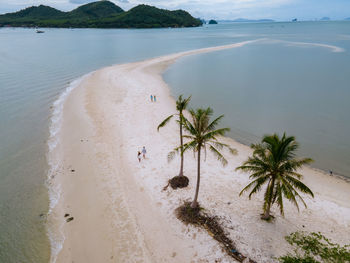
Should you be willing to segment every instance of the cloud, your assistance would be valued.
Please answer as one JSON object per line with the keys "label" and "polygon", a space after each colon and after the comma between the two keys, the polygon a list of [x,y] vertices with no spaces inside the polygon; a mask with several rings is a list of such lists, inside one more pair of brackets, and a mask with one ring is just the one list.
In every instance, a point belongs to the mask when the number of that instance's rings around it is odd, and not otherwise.
{"label": "cloud", "polygon": [[94,0],[69,0],[70,3],[75,4],[80,4],[78,5],[83,4],[84,4],[96,1]]}
{"label": "cloud", "polygon": [[291,4],[299,0],[130,0],[131,3],[135,4],[139,4],[143,3],[167,9],[184,9],[197,17],[223,19],[231,19],[240,17],[257,18],[265,17],[270,18],[270,13],[272,9],[278,9],[287,8]]}
{"label": "cloud", "polygon": [[[80,5],[85,4],[92,2],[99,1],[97,0],[69,0],[69,3],[76,5]],[[127,0],[110,0],[113,2],[117,3],[121,3],[126,4],[124,3],[129,3],[129,1]]]}

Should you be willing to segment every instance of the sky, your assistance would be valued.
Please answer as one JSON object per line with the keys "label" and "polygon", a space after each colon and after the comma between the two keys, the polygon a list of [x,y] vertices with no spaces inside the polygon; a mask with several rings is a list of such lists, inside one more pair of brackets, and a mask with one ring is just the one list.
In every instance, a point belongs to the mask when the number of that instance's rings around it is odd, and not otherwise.
{"label": "sky", "polygon": [[[329,17],[332,19],[337,20],[350,17],[350,0],[109,0],[125,10],[127,10],[139,4],[146,4],[158,7],[172,10],[181,9],[188,11],[195,17],[199,17],[205,19],[224,19],[231,20],[239,18],[258,19],[267,18],[279,21],[288,21],[294,18],[301,20],[312,20],[319,19],[323,17]],[[0,0],[0,14],[17,11],[30,6],[44,4],[65,11],[69,11],[83,4],[94,1],[95,0]]]}

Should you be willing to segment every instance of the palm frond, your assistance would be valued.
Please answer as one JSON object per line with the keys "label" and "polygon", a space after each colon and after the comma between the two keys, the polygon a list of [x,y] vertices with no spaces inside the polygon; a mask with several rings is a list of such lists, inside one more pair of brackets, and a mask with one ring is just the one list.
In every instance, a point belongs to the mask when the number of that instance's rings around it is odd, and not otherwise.
{"label": "palm frond", "polygon": [[311,195],[313,198],[314,196],[314,195],[312,191],[303,183],[297,179],[289,175],[287,175],[286,174],[285,179],[290,183],[296,188],[302,192]]}
{"label": "palm frond", "polygon": [[184,122],[183,122],[185,130],[187,130],[190,134],[195,135],[196,135],[197,132],[195,127],[192,124],[187,118],[183,117]]}
{"label": "palm frond", "polygon": [[264,177],[259,177],[259,178],[254,181],[256,181],[256,185],[252,190],[249,195],[249,199],[251,199],[252,195],[258,192],[261,188],[266,182],[269,178],[266,176]]}
{"label": "palm frond", "polygon": [[207,126],[206,131],[211,131],[215,129],[215,128],[223,117],[225,116],[223,115],[222,115],[218,117],[214,120]]}
{"label": "palm frond", "polygon": [[219,142],[216,140],[211,140],[210,143],[214,145],[217,149],[221,150],[221,149],[225,148],[229,150],[230,154],[235,155],[239,154],[237,153],[239,152],[235,149],[231,147],[227,144]]}
{"label": "palm frond", "polygon": [[262,170],[255,170],[257,171],[253,173],[248,177],[251,179],[253,179],[264,176],[268,177],[272,177],[272,175],[266,171]]}
{"label": "palm frond", "polygon": [[196,151],[197,147],[196,149],[197,144],[195,140],[194,140],[192,141],[191,141],[187,143],[186,142],[183,146],[183,153],[187,151],[188,150],[193,149],[191,150]]}
{"label": "palm frond", "polygon": [[171,115],[164,120],[158,125],[157,129],[159,132],[159,129],[165,126],[171,119],[174,115]]}
{"label": "palm frond", "polygon": [[196,137],[191,135],[183,135],[183,139],[184,138],[192,140],[196,139]]}
{"label": "palm frond", "polygon": [[271,170],[269,164],[265,162],[265,161],[255,157],[249,157],[247,161],[244,162],[242,166],[237,167],[236,170],[242,170],[248,172],[264,171],[266,172],[270,170]]}
{"label": "palm frond", "polygon": [[[296,199],[296,192],[293,188],[292,185],[283,178],[281,178],[282,184],[282,190],[285,197],[295,205],[298,211],[299,211],[299,207],[298,203]],[[306,206],[306,205],[303,199],[301,199],[304,205]]]}
{"label": "palm frond", "polygon": [[216,140],[212,140],[209,142],[215,146],[215,148],[216,148],[220,150],[222,150],[224,147],[229,148],[229,145],[219,142]]}
{"label": "palm frond", "polygon": [[217,158],[222,164],[224,166],[226,166],[228,162],[227,161],[221,153],[215,148],[211,145],[210,144],[209,148]]}
{"label": "palm frond", "polygon": [[188,98],[183,101],[182,108],[185,109],[186,109],[190,101],[192,96],[189,96]]}
{"label": "palm frond", "polygon": [[305,158],[301,159],[291,159],[284,162],[280,167],[282,169],[286,171],[294,171],[300,168],[304,165],[309,164],[314,161],[310,158]]}
{"label": "palm frond", "polygon": [[274,203],[277,198],[277,204],[280,210],[281,215],[284,217],[284,208],[282,192],[282,188],[280,184],[279,183],[276,189],[275,196],[276,196],[274,201]]}
{"label": "palm frond", "polygon": [[224,136],[226,132],[230,131],[230,129],[228,128],[220,128],[222,129],[213,130],[207,133],[203,136],[203,139],[206,140],[216,139],[217,136]]}
{"label": "palm frond", "polygon": [[267,177],[261,177],[256,179],[250,183],[245,187],[242,189],[239,195],[240,196],[246,191],[250,189],[254,184],[256,186],[254,187],[249,195],[249,199],[250,199],[252,195],[260,190],[262,186],[266,181],[269,178]]}
{"label": "palm frond", "polygon": [[177,110],[181,113],[180,114],[186,109],[188,105],[190,100],[191,100],[191,96],[187,97],[189,98],[183,99],[183,95],[180,95],[177,100],[176,102],[176,106]]}

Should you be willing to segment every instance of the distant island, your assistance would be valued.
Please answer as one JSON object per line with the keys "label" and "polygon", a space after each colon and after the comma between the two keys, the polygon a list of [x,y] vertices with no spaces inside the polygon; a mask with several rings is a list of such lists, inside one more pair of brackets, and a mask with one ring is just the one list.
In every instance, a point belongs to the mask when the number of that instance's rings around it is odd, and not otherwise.
{"label": "distant island", "polygon": [[233,20],[220,20],[218,21],[227,23],[238,22],[245,23],[252,22],[275,22],[274,20],[270,19],[259,19],[255,20],[251,19],[240,18]]}
{"label": "distant island", "polygon": [[323,17],[319,20],[322,21],[329,21],[332,20],[328,17]]}
{"label": "distant island", "polygon": [[210,20],[208,24],[218,24],[218,22],[217,21],[212,19],[213,20]]}
{"label": "distant island", "polygon": [[139,5],[127,11],[125,11],[113,3],[108,1],[98,1],[83,5],[69,12],[64,12],[48,6],[43,5],[30,7],[17,12],[0,15],[0,27],[10,26],[15,27],[37,27],[74,28],[153,28],[170,27],[174,28],[179,27],[196,27],[202,25],[202,21],[193,17],[187,12],[182,10],[170,11],[146,5]]}

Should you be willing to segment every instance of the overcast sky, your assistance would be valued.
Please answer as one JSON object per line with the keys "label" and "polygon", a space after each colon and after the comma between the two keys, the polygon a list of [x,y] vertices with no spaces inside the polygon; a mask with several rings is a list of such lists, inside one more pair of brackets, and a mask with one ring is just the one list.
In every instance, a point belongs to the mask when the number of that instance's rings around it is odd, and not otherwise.
{"label": "overcast sky", "polygon": [[[146,4],[155,6],[161,8],[172,9],[183,9],[189,12],[194,16],[206,19],[226,19],[247,18],[251,19],[268,18],[278,20],[290,20],[295,17],[301,20],[312,20],[324,17],[329,17],[332,19],[342,19],[350,17],[350,0],[144,0],[110,0],[125,10],[127,10],[139,4]],[[73,9],[82,4],[92,2],[92,0],[0,0],[0,13],[12,12],[34,5],[42,4],[51,6],[61,10],[68,11]]]}

